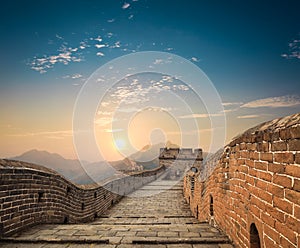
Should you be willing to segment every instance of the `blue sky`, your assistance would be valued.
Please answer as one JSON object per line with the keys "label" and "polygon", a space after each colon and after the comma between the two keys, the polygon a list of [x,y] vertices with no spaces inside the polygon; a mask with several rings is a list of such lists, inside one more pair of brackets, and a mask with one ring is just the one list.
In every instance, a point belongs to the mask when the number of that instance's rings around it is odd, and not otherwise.
{"label": "blue sky", "polygon": [[[227,140],[246,129],[263,121],[298,112],[300,108],[300,42],[299,1],[178,1],[138,0],[116,1],[111,0],[91,1],[7,1],[2,3],[0,19],[1,23],[0,94],[1,156],[10,156],[32,148],[44,149],[57,152],[72,158],[74,153],[70,135],[74,102],[81,87],[87,78],[100,66],[117,57],[140,51],[161,51],[173,53],[191,61],[205,72],[215,86],[223,101],[228,125]],[[64,144],[68,148],[61,152],[56,144],[63,138],[67,139]],[[51,134],[61,136],[47,140],[39,135]]]}

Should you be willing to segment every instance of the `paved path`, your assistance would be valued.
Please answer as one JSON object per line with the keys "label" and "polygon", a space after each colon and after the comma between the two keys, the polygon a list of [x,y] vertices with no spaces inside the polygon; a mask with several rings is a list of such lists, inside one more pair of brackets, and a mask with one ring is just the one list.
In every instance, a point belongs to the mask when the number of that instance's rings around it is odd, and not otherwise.
{"label": "paved path", "polygon": [[[124,198],[117,204],[110,209],[100,218],[91,223],[86,224],[44,225],[40,225],[11,238],[11,242],[4,243],[0,243],[0,247],[28,247],[32,248],[61,247],[100,247],[129,248],[133,247],[137,248],[144,247],[169,248],[175,247],[190,248],[233,248],[227,237],[218,230],[210,226],[206,223],[201,223],[192,216],[188,204],[186,204],[182,194],[182,184],[180,183],[170,188],[172,181],[158,180],[147,185],[136,191],[129,196]],[[149,196],[140,197],[146,194]],[[157,193],[153,195],[149,193]]]}

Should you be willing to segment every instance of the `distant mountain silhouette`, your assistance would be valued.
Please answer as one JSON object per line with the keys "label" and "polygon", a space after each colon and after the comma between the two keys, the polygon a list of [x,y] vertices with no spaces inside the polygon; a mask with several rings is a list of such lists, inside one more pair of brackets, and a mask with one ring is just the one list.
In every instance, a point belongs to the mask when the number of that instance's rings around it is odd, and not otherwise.
{"label": "distant mountain silhouette", "polygon": [[123,175],[120,171],[124,172],[133,170],[137,169],[138,165],[136,165],[135,161],[129,158],[126,158],[122,160],[110,162],[102,161],[91,163],[84,161],[83,163],[84,169],[78,160],[66,159],[60,155],[55,153],[50,153],[46,151],[31,150],[22,154],[22,155],[10,158],[14,160],[22,161],[44,166],[48,168],[52,169],[63,175],[67,179],[77,184],[91,184],[97,182],[97,183],[105,181],[109,178],[117,178]]}
{"label": "distant mountain silhouette", "polygon": [[153,145],[147,145],[137,152],[122,160],[110,162],[102,161],[91,163],[84,161],[83,162],[84,169],[78,160],[66,159],[60,155],[55,153],[50,153],[46,151],[31,150],[22,154],[22,155],[11,158],[12,159],[41,165],[54,170],[63,175],[67,179],[77,184],[88,184],[106,181],[110,178],[122,177],[122,172],[145,169],[143,170],[147,170],[155,168],[159,166],[159,162],[158,160],[160,148],[164,147],[173,148],[179,148],[179,146],[168,141],[167,144],[161,143]]}
{"label": "distant mountain silhouette", "polygon": [[27,152],[26,152],[19,156],[15,157],[12,158],[12,159],[36,164],[45,166],[46,167],[54,170],[65,176],[67,179],[72,180],[80,174],[84,174],[84,170],[80,164],[78,160],[66,159],[61,156],[61,155],[54,153],[50,153],[46,151],[31,150]]}
{"label": "distant mountain silhouette", "polygon": [[139,162],[150,161],[159,157],[160,148],[166,147],[171,148],[179,148],[179,146],[168,141],[166,144],[162,143],[160,143],[152,145],[149,144],[145,146],[139,151],[129,156],[129,158],[137,162]]}

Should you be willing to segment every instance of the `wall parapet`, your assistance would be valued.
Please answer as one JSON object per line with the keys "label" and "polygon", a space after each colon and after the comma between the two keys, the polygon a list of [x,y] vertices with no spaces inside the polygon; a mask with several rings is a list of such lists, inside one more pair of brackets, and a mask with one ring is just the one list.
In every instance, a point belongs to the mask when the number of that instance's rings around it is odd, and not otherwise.
{"label": "wall parapet", "polygon": [[166,148],[160,148],[160,152],[159,159],[162,160],[169,160],[167,159],[175,160],[173,159],[180,160],[194,160],[201,161],[203,160],[202,149],[200,148],[194,148],[196,149],[188,148],[170,148],[164,147]]}
{"label": "wall parapet", "polygon": [[145,171],[111,181],[101,186],[97,185],[81,186],[72,183],[56,172],[45,167],[18,161],[6,160],[0,159],[0,233],[2,237],[11,235],[33,225],[44,223],[78,223],[92,221],[124,196],[144,185],[154,180],[165,170],[164,166],[150,171]]}
{"label": "wall parapet", "polygon": [[217,225],[226,232],[238,247],[300,247],[300,117],[300,113],[293,115],[267,122],[250,129],[230,142],[220,153],[217,160],[210,164],[205,164],[204,173],[198,173],[188,172],[184,179],[184,192],[186,200],[189,201],[192,212],[200,221],[208,221],[213,225]]}

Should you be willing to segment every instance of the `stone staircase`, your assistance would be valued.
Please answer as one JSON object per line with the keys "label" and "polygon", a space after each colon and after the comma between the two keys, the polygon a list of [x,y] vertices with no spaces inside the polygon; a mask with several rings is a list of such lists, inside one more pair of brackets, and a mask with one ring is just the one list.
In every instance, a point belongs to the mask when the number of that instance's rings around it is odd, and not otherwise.
{"label": "stone staircase", "polygon": [[196,219],[192,215],[188,205],[183,198],[182,189],[182,182],[174,184],[174,181],[159,179],[141,188],[125,197],[93,222],[81,224],[53,224],[39,225],[21,233],[1,240],[0,247],[28,247],[32,248],[39,247],[115,247],[119,248],[132,247],[146,247],[169,248],[173,247],[204,248],[232,248],[233,246],[227,236],[219,230],[211,226],[207,223],[201,223]]}

